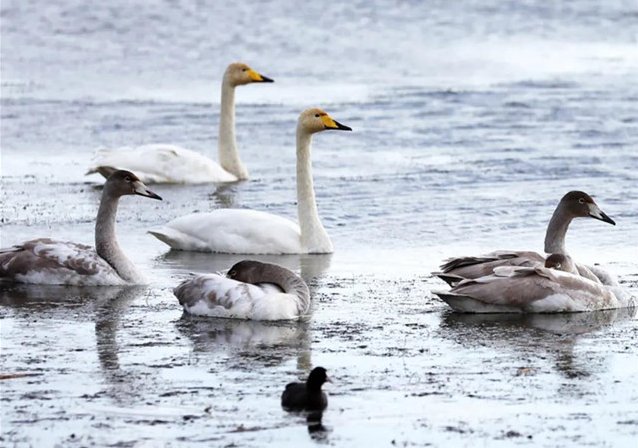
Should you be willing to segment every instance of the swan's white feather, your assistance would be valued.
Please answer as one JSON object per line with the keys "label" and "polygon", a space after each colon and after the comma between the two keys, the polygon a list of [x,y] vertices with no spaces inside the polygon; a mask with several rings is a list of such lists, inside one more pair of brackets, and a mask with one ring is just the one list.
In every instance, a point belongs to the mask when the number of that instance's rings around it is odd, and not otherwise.
{"label": "swan's white feather", "polygon": [[283,293],[280,289],[273,285],[267,284],[255,285],[239,282],[217,274],[204,274],[184,281],[174,289],[174,293],[184,308],[185,312],[195,315],[226,318],[262,320],[285,320],[299,318],[299,300],[295,295]]}
{"label": "swan's white feather", "polygon": [[26,242],[20,245],[5,249],[0,252],[0,278],[5,277],[15,282],[37,284],[92,286],[123,285],[127,284],[107,262],[98,255],[92,247],[85,245],[48,239],[39,239]]}
{"label": "swan's white feather", "polygon": [[238,180],[236,176],[226,171],[215,161],[197,152],[174,145],[164,144],[151,144],[134,147],[125,147],[117,149],[101,149],[96,152],[94,159],[93,166],[89,169],[89,173],[98,171],[100,167],[112,167],[118,169],[126,169],[135,173],[144,184],[161,183],[187,183],[191,184],[215,182],[233,182]]}
{"label": "swan's white feather", "polygon": [[173,249],[227,253],[252,254],[290,254],[303,253],[300,237],[300,230],[297,224],[283,217],[259,211],[243,209],[220,209],[205,213],[197,213],[184,216],[171,221],[158,229],[148,231]]}

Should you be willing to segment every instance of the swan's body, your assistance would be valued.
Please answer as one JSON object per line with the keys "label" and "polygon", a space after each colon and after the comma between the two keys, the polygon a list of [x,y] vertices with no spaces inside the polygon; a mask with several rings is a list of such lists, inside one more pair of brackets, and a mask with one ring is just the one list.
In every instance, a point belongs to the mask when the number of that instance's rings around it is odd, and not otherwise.
{"label": "swan's body", "polygon": [[545,313],[578,312],[620,308],[637,305],[635,301],[628,292],[616,287],[608,286],[586,278],[581,275],[569,257],[559,254],[555,254],[548,258],[545,265],[531,267],[505,266],[496,267],[491,274],[474,279],[462,280],[448,292],[434,292],[456,311],[474,313]]}
{"label": "swan's body", "polygon": [[[10,248],[0,249],[0,278],[10,278],[13,282],[35,284],[78,285],[89,286],[118,285],[124,285],[128,282],[119,275],[115,269],[96,253],[94,247],[65,241],[58,241],[46,238],[42,238],[28,241]],[[133,283],[144,282],[143,276],[129,275]]]}
{"label": "swan's body", "polygon": [[[435,274],[453,286],[463,279],[473,279],[491,275],[495,268],[502,266],[513,266],[528,267],[543,266],[546,257],[538,253],[529,251],[497,251],[478,257],[462,257],[450,259],[441,265],[442,272]],[[604,213],[600,209],[590,196],[585,193],[577,191],[573,191],[566,194],[561,200],[553,214],[548,226],[545,239],[545,252],[549,254],[553,253],[567,255],[565,247],[565,237],[569,225],[574,218],[583,217],[591,217],[615,225],[615,222]],[[580,263],[574,263],[576,269],[581,276],[594,282],[610,285],[617,286],[616,280],[608,273],[602,269],[588,266]]]}
{"label": "swan's body", "polygon": [[216,252],[222,253],[267,254],[331,253],[333,249],[332,243],[319,218],[313,185],[310,146],[312,134],[327,129],[351,130],[332,119],[324,112],[319,109],[308,109],[301,114],[297,128],[297,189],[299,225],[289,220],[276,215],[257,211],[230,209],[220,209],[207,213],[196,213],[175,219],[158,229],[151,230],[150,233],[174,249]]}
{"label": "swan's body", "polygon": [[310,294],[307,286],[303,279],[287,269],[277,265],[247,260],[235,264],[229,271],[228,276],[217,274],[198,275],[191,279],[184,281],[173,290],[186,313],[204,316],[241,319],[266,320],[284,320],[298,318],[308,311],[310,303]]}
{"label": "swan's body", "polygon": [[123,195],[136,194],[156,199],[162,199],[147,189],[134,174],[126,171],[116,171],[109,178],[105,184],[96,221],[95,233],[96,249],[86,245],[44,238],[28,241],[22,244],[0,250],[0,279],[22,283],[91,286],[142,284],[146,282],[145,277],[126,256],[120,248],[115,233],[115,220],[119,197]]}
{"label": "swan's body", "polygon": [[222,82],[221,108],[218,145],[219,163],[195,151],[169,144],[154,144],[114,149],[101,149],[96,152],[93,165],[86,174],[98,172],[107,178],[116,169],[126,169],[134,172],[144,183],[186,183],[231,182],[248,179],[248,171],[240,159],[235,138],[235,109],[234,94],[236,86],[256,82],[273,82],[270,78],[261,75],[244,64],[234,63],[228,66]]}
{"label": "swan's body", "polygon": [[620,288],[603,285],[580,276],[569,273],[552,272],[548,269],[541,267],[521,267],[503,266],[495,269],[493,274],[475,279],[463,280],[448,292],[434,292],[456,311],[474,313],[550,313],[591,311],[635,306],[635,300]]}
{"label": "swan's body", "polygon": [[196,213],[177,218],[158,230],[149,232],[173,248],[181,250],[227,253],[279,254],[302,253],[299,225],[285,218],[264,212],[245,209],[219,209],[208,213]]}
{"label": "swan's body", "polygon": [[239,177],[225,170],[216,162],[197,152],[174,145],[164,144],[150,144],[136,147],[115,149],[101,149],[96,152],[95,158],[96,166],[92,167],[87,174],[97,172],[106,177],[118,167],[123,167],[134,172],[145,184],[162,183],[184,183],[233,182],[239,180]]}

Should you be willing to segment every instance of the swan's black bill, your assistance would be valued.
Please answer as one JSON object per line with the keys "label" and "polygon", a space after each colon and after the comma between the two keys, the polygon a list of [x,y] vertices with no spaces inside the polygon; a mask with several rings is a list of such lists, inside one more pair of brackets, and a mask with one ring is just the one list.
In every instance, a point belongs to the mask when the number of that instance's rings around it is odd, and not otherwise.
{"label": "swan's black bill", "polygon": [[261,82],[270,83],[274,82],[274,80],[265,76],[260,74],[260,78],[262,78],[258,81],[256,82]]}
{"label": "swan's black bill", "polygon": [[335,128],[328,128],[331,129],[348,131],[352,131],[352,128],[349,127],[340,123],[335,120],[334,121],[334,122],[337,127]]}
{"label": "swan's black bill", "polygon": [[154,199],[161,200],[163,199],[160,196],[153,192],[147,189],[146,188],[143,192],[141,191],[135,191],[135,194],[138,195]]}
{"label": "swan's black bill", "polygon": [[615,221],[612,219],[602,211],[599,211],[600,215],[601,216],[595,216],[594,214],[590,214],[591,217],[595,219],[600,220],[607,223],[614,225],[616,225]]}

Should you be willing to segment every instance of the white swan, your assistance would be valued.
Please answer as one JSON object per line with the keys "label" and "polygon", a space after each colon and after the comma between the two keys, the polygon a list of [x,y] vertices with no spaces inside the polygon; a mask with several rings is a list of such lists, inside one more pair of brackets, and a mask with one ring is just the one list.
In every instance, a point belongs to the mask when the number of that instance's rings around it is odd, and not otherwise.
{"label": "white swan", "polygon": [[315,108],[304,111],[299,118],[297,128],[297,189],[299,225],[285,218],[260,211],[241,209],[220,209],[207,213],[195,213],[178,218],[157,229],[148,232],[175,249],[227,253],[250,254],[288,254],[311,253],[331,253],[333,249],[332,243],[319,218],[313,185],[310,146],[312,134],[329,129],[346,130],[352,129],[337,122],[321,109]]}
{"label": "white swan", "polygon": [[8,248],[0,249],[0,280],[5,280],[22,283],[90,286],[143,284],[147,282],[144,276],[126,256],[120,248],[115,233],[115,221],[119,198],[124,195],[138,195],[161,200],[159,196],[152,192],[131,172],[120,170],[113,173],[105,182],[95,227],[95,250],[89,246],[70,242],[57,241],[46,238],[36,239]]}
{"label": "white swan", "polygon": [[569,256],[562,254],[552,254],[546,261],[544,265],[531,267],[501,266],[494,268],[491,274],[473,279],[462,280],[448,292],[434,292],[456,311],[474,313],[550,313],[591,311],[636,306],[636,300],[626,291],[618,287],[608,286],[582,276]]}
{"label": "white swan", "polygon": [[219,163],[197,152],[173,145],[165,144],[154,144],[116,149],[103,149],[96,152],[93,165],[85,174],[99,173],[106,177],[117,169],[126,169],[134,172],[144,183],[188,183],[231,182],[248,179],[248,171],[240,159],[235,138],[235,87],[256,82],[273,82],[273,80],[264,76],[242,63],[231,63],[224,73],[221,91],[221,107],[218,145]]}
{"label": "white swan", "polygon": [[244,260],[234,265],[226,276],[219,274],[210,274],[198,275],[191,279],[184,281],[173,290],[186,313],[205,316],[228,318],[262,320],[284,320],[297,318],[308,311],[310,303],[309,289],[303,279],[291,271],[278,265],[249,260]]}
{"label": "white swan", "polygon": [[[463,257],[448,259],[441,266],[442,272],[433,274],[452,285],[454,285],[463,279],[472,279],[490,275],[497,266],[542,266],[545,261],[545,257],[539,253],[526,251],[498,251],[478,257]],[[593,218],[614,225],[614,221],[602,211],[592,198],[586,193],[579,191],[571,191],[564,195],[555,210],[547,228],[544,248],[546,253],[567,254],[565,247],[565,238],[568,227],[574,218],[585,217]],[[596,282],[617,286],[617,281],[608,273],[602,269],[575,263],[576,268],[582,276]]]}

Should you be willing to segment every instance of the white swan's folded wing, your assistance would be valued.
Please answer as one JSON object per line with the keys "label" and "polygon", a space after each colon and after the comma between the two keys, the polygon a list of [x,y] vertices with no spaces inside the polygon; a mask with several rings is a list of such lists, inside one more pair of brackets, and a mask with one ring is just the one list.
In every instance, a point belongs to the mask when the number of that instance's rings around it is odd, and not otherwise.
{"label": "white swan's folded wing", "polygon": [[197,152],[173,145],[163,144],[152,144],[135,147],[127,147],[115,149],[100,149],[95,154],[93,164],[89,169],[87,174],[98,172],[105,176],[109,174],[115,169],[126,169],[135,173],[145,184],[160,183],[195,183],[218,182],[232,182],[238,179],[226,171],[214,161]]}
{"label": "white swan's folded wing", "polygon": [[96,253],[92,247],[80,244],[52,240],[47,238],[28,241],[23,244],[0,250],[0,278],[6,278],[17,282],[39,284],[99,285],[117,285],[125,283],[111,266]]}
{"label": "white swan's folded wing", "polygon": [[276,215],[259,211],[240,209],[220,209],[207,213],[195,213],[178,218],[157,229],[149,230],[151,234],[175,249],[229,253],[262,254],[301,253],[300,231],[298,225],[287,219]]}

